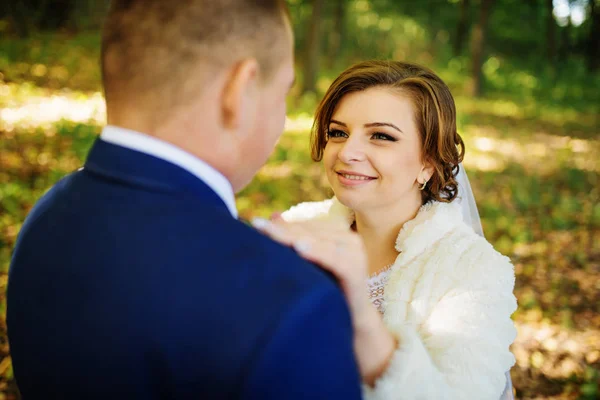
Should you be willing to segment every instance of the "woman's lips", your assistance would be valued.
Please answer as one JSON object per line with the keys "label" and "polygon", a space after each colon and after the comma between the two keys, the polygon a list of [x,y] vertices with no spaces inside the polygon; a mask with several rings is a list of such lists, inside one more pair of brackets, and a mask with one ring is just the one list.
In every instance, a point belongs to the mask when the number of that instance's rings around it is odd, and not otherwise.
{"label": "woman's lips", "polygon": [[350,171],[335,171],[338,177],[338,179],[343,185],[350,186],[356,186],[366,184],[378,178],[371,177],[361,174],[349,172]]}

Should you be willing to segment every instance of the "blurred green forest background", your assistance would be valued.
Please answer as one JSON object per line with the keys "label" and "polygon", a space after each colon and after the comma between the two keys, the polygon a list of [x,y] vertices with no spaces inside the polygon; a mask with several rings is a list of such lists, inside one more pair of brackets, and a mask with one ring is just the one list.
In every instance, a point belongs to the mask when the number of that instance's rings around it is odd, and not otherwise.
{"label": "blurred green forest background", "polygon": [[[267,165],[237,199],[241,217],[267,216],[301,201],[323,199],[331,195],[320,166],[309,159],[308,138],[314,107],[334,77],[353,62],[370,58],[407,60],[427,65],[439,73],[452,89],[457,103],[459,130],[468,146],[465,160],[488,239],[514,262],[517,276],[516,291],[520,306],[514,317],[519,333],[513,349],[518,362],[511,372],[518,399],[600,399],[600,12],[599,0],[288,0],[295,29],[298,83],[290,95],[286,130]],[[57,180],[80,167],[88,150],[105,120],[98,63],[100,38],[99,33],[108,0],[4,0],[0,6],[0,293],[0,400],[18,398],[6,336],[4,291],[11,252],[24,218],[39,197]]]}

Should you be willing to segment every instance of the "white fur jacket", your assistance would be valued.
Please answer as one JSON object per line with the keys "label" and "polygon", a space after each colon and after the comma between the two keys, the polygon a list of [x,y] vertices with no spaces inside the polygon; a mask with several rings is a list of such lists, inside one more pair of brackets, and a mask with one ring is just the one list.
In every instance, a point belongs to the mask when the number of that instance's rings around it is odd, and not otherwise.
{"label": "white fur jacket", "polygon": [[[513,266],[508,258],[501,255],[484,239],[463,222],[459,204],[434,202],[423,206],[416,217],[404,225],[397,238],[396,249],[400,253],[392,267],[384,295],[385,307],[384,320],[389,330],[397,336],[399,345],[385,373],[376,383],[374,388],[363,386],[366,399],[394,400],[438,400],[499,400],[506,383],[505,373],[513,366],[515,359],[509,348],[516,336],[516,330],[510,316],[518,307],[513,292],[515,279]],[[316,219],[336,219],[349,224],[354,220],[353,213],[334,198],[321,202],[302,203],[285,212],[283,218],[289,221]]]}

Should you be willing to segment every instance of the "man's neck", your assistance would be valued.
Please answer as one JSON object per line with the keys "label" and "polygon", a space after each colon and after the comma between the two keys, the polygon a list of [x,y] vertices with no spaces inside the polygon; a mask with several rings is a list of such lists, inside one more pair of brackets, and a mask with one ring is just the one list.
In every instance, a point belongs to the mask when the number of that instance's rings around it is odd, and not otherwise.
{"label": "man's neck", "polygon": [[143,118],[136,118],[134,113],[117,114],[113,113],[113,117],[108,120],[109,125],[143,133],[175,146],[191,154],[207,163],[228,179],[231,184],[235,187],[233,179],[235,168],[230,161],[239,159],[231,156],[234,152],[227,135],[221,134],[215,126],[205,123],[212,119],[207,116],[198,116],[188,112],[173,117],[171,121],[149,126]]}
{"label": "man's neck", "polygon": [[170,142],[160,137],[149,135],[144,132],[140,132],[125,128],[112,125],[107,125],[103,130],[101,136],[102,140],[113,144],[147,154],[166,161],[183,168],[203,181],[216,192],[219,197],[223,200],[233,215],[237,217],[234,194],[231,182],[226,175],[225,175],[208,160],[204,159],[201,155],[195,154],[179,144],[175,141]]}

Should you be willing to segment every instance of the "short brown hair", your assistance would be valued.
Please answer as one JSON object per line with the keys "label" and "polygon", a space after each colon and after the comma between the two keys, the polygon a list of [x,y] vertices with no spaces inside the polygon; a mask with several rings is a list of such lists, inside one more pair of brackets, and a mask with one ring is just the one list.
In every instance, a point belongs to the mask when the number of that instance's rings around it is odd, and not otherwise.
{"label": "short brown hair", "polygon": [[465,149],[464,143],[456,128],[456,112],[454,100],[447,85],[431,70],[419,65],[405,62],[372,60],[355,64],[344,71],[330,86],[317,109],[311,137],[312,160],[321,161],[327,141],[327,132],[330,121],[340,100],[347,94],[375,87],[388,87],[406,95],[412,100],[415,111],[414,120],[420,132],[422,147],[422,157],[434,167],[434,173],[423,192],[423,203],[433,200],[444,202],[452,202],[459,192],[456,177],[459,170],[459,163],[463,161]]}
{"label": "short brown hair", "polygon": [[157,111],[167,106],[186,101],[187,96],[198,92],[214,72],[211,68],[227,66],[245,58],[254,57],[259,62],[262,80],[269,79],[283,58],[282,53],[291,39],[287,33],[289,17],[284,0],[113,0],[104,25],[102,43],[102,73],[107,104],[121,101],[121,97],[132,95],[136,101],[152,104]]}

